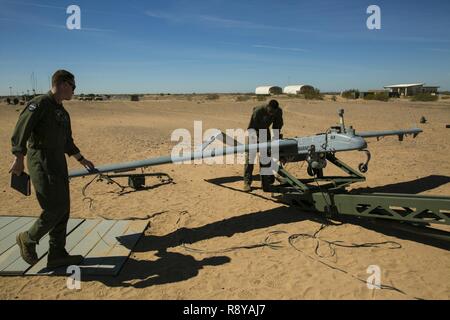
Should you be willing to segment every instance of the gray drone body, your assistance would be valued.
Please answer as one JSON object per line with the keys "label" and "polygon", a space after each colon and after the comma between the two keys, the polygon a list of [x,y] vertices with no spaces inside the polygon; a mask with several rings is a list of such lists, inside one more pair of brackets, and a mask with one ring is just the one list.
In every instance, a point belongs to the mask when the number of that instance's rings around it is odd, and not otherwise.
{"label": "gray drone body", "polygon": [[91,171],[84,169],[70,171],[69,178],[79,177],[101,173],[102,174],[112,172],[124,172],[147,167],[173,163],[180,163],[200,159],[204,159],[232,154],[240,154],[246,152],[256,152],[270,149],[279,151],[279,157],[289,162],[302,161],[307,161],[310,167],[314,169],[323,169],[326,164],[325,156],[329,153],[352,151],[356,150],[365,151],[370,159],[370,155],[366,149],[367,143],[364,138],[391,136],[393,135],[398,136],[400,141],[403,140],[403,136],[410,134],[416,137],[423,130],[416,128],[401,130],[379,131],[360,132],[358,133],[351,127],[345,128],[342,109],[339,113],[340,119],[340,126],[331,127],[327,132],[311,136],[282,139],[264,143],[232,146],[228,147],[207,149],[182,155],[157,157],[143,160],[119,163],[100,166]]}

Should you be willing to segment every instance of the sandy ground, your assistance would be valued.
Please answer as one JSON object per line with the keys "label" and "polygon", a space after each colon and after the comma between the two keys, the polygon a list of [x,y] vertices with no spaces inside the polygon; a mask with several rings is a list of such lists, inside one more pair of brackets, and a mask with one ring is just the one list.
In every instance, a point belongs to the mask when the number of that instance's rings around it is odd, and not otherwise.
{"label": "sandy ground", "polygon": [[[392,249],[387,245],[377,248],[336,248],[336,256],[332,257],[326,245],[322,242],[318,252],[322,258],[314,253],[316,242],[312,239],[295,242],[296,250],[287,242],[290,234],[313,233],[321,226],[322,221],[317,214],[300,211],[277,202],[261,190],[257,180],[252,194],[242,193],[242,165],[166,165],[146,171],[162,171],[171,175],[176,183],[142,191],[117,194],[118,188],[101,182],[94,183],[86,192],[94,199],[93,208],[82,198],[81,189],[90,179],[72,179],[71,184],[72,217],[125,219],[150,217],[150,225],[118,277],[83,279],[81,290],[68,290],[65,277],[0,277],[0,299],[282,299],[450,299],[450,256],[448,248],[393,232],[385,232],[360,224],[345,224],[328,227],[320,232],[321,239],[349,243],[396,241],[402,248]],[[441,195],[450,195],[449,129],[444,128],[450,121],[450,101],[427,103],[413,103],[405,100],[389,102],[343,101],[308,101],[290,98],[280,98],[285,117],[285,137],[319,133],[337,123],[337,109],[345,107],[347,123],[360,130],[375,130],[407,128],[417,125],[422,114],[430,122],[422,126],[425,132],[416,139],[408,138],[402,143],[393,137],[370,143],[372,158],[366,182],[355,187],[385,187],[380,190]],[[253,106],[260,104],[255,101],[236,102],[232,96],[222,96],[219,100],[209,101],[200,96],[189,99],[172,96],[133,102],[127,101],[65,102],[71,116],[75,140],[85,156],[98,164],[126,161],[169,154],[174,143],[170,141],[170,133],[177,128],[193,129],[193,120],[203,120],[203,128],[245,128]],[[39,207],[34,197],[23,197],[9,188],[10,138],[20,107],[0,104],[0,191],[1,215],[39,215]],[[371,264],[381,267],[381,284],[399,289],[369,290],[364,282],[369,275],[366,270]],[[353,152],[341,155],[341,159],[354,166],[364,159],[363,154]],[[305,177],[305,166],[300,170],[300,164],[288,164],[288,170]],[[268,241],[278,242],[278,248],[260,245]],[[69,168],[77,168],[77,161],[69,159]]]}

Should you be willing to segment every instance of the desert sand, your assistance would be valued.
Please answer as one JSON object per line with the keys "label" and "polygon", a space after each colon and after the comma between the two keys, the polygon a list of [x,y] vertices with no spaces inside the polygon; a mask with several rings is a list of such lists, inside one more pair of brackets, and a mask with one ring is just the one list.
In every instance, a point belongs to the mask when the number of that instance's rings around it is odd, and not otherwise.
{"label": "desert sand", "polygon": [[[387,245],[376,248],[336,248],[336,255],[332,257],[325,243],[319,247],[320,258],[314,253],[316,242],[312,239],[296,242],[297,251],[288,242],[289,235],[301,233],[315,233],[324,221],[317,213],[301,211],[278,202],[260,189],[259,180],[254,183],[256,190],[249,194],[241,192],[243,165],[166,165],[145,170],[167,172],[176,182],[143,191],[118,194],[118,187],[101,182],[94,182],[86,192],[94,199],[91,209],[80,191],[90,178],[71,179],[71,217],[119,219],[149,218],[150,224],[118,277],[83,279],[81,290],[68,290],[65,277],[0,277],[0,299],[415,299],[450,299],[450,255],[448,248],[357,224],[331,225],[320,232],[320,239],[353,243],[394,241],[402,247],[394,249]],[[284,137],[307,135],[323,132],[338,121],[337,109],[345,108],[346,122],[359,130],[384,130],[420,126],[425,131],[415,139],[409,137],[400,143],[394,136],[371,142],[372,159],[366,181],[353,187],[409,193],[450,195],[450,130],[444,127],[450,123],[450,100],[424,103],[401,100],[386,102],[350,101],[308,101],[280,96],[285,120]],[[85,156],[97,165],[167,155],[174,143],[169,140],[173,130],[179,128],[193,129],[193,120],[203,120],[203,128],[246,128],[253,107],[261,103],[253,100],[236,102],[234,96],[222,95],[218,100],[208,100],[199,95],[191,98],[172,96],[159,97],[151,96],[138,102],[114,100],[108,101],[70,101],[64,103],[71,115],[75,141]],[[35,197],[24,197],[9,188],[10,137],[21,107],[2,104],[0,108],[0,215],[38,216],[40,210]],[[368,289],[364,281],[369,275],[366,270],[372,264],[381,268],[381,284],[399,289]],[[355,167],[365,157],[359,152],[350,152],[340,155],[341,159]],[[293,163],[286,167],[299,176],[306,176],[305,166]],[[80,165],[73,159],[69,159],[69,168],[74,169]],[[428,123],[422,125],[418,123],[421,116],[426,116]],[[277,242],[277,247],[261,245],[268,242]],[[158,181],[149,179],[150,184]]]}

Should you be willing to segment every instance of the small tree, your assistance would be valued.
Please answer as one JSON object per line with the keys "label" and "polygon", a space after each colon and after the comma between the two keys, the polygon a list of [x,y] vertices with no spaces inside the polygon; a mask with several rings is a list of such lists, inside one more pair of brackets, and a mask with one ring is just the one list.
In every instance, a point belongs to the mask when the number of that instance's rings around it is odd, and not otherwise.
{"label": "small tree", "polygon": [[323,95],[321,94],[319,89],[314,88],[314,89],[311,90],[311,89],[304,92],[304,98],[308,100],[323,100]]}

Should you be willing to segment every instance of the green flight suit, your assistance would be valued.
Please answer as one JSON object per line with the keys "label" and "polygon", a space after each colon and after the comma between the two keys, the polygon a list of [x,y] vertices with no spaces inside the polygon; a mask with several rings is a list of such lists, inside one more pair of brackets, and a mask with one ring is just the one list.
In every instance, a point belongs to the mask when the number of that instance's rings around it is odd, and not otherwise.
{"label": "green flight suit", "polygon": [[[275,113],[273,115],[269,115],[266,105],[262,105],[254,108],[248,127],[248,129],[252,129],[256,130],[257,135],[259,144],[259,129],[267,129],[267,141],[263,142],[269,142],[271,138],[269,129],[272,124],[272,129],[276,129],[280,130],[283,126],[283,113],[281,108],[275,109]],[[245,155],[244,178],[244,182],[251,185],[252,181],[254,165],[249,158],[249,154],[248,151]],[[263,184],[267,184],[273,183],[275,177],[271,176],[261,176],[261,180]],[[265,165],[260,162],[260,167],[269,167],[271,164]],[[270,155],[270,150],[268,150],[268,155]]]}
{"label": "green flight suit", "polygon": [[48,94],[39,96],[31,100],[21,112],[12,137],[12,154],[20,153],[27,156],[27,164],[32,183],[36,192],[37,199],[42,209],[41,215],[35,222],[28,231],[28,242],[37,244],[43,236],[49,233],[49,238],[50,251],[55,252],[63,251],[66,243],[66,230],[70,212],[70,198],[68,172],[65,154],[70,156],[81,152],[73,141],[69,114],[62,105],[57,103],[50,91]]}

